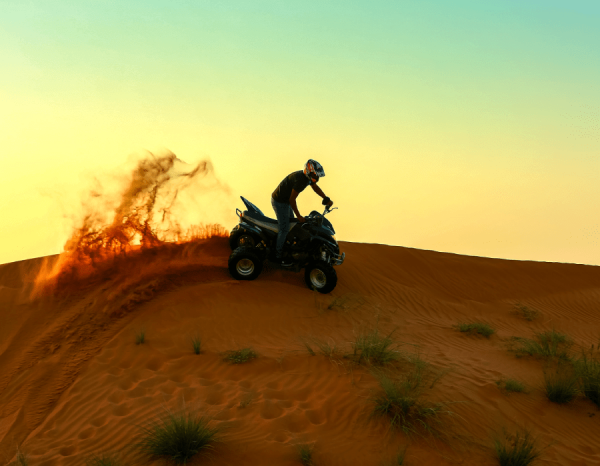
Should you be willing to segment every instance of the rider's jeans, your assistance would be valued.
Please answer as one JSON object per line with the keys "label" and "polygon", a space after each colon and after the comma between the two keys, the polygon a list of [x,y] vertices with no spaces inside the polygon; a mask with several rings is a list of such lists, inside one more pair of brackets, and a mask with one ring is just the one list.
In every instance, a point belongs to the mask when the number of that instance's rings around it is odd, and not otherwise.
{"label": "rider's jeans", "polygon": [[277,202],[272,198],[272,205],[276,215],[278,223],[278,233],[276,245],[276,256],[280,259],[282,256],[283,248],[290,226],[290,219],[294,219],[294,214],[290,204]]}

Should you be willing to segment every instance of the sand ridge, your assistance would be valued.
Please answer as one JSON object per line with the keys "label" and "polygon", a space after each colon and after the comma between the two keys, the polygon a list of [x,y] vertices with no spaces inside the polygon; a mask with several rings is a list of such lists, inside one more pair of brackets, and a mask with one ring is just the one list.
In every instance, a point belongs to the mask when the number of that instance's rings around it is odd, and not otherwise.
{"label": "sand ridge", "polygon": [[[338,270],[338,287],[328,296],[307,290],[301,274],[268,269],[254,282],[233,281],[225,269],[229,252],[226,238],[214,238],[197,245],[193,252],[182,251],[166,270],[159,258],[137,264],[136,275],[109,275],[65,295],[28,300],[26,293],[40,259],[0,266],[0,465],[13,460],[17,444],[29,453],[30,465],[81,465],[87,456],[104,451],[120,451],[128,464],[150,464],[130,451],[141,426],[167,409],[191,408],[210,415],[223,430],[223,441],[207,464],[221,465],[298,464],[296,444],[313,444],[316,464],[384,465],[406,445],[406,464],[495,464],[490,441],[491,432],[522,425],[532,429],[545,447],[540,464],[600,464],[600,412],[585,398],[561,407],[548,401],[541,388],[543,378],[541,361],[516,358],[505,346],[511,336],[531,337],[535,332],[555,327],[585,347],[599,342],[600,267],[479,258],[381,245],[340,243],[348,259]],[[351,350],[350,344],[363,329],[376,327],[397,337],[406,350],[415,351],[445,373],[426,394],[427,400],[452,402],[448,442],[406,436],[390,429],[384,418],[371,418],[372,399],[379,386],[369,367],[353,365],[341,355]],[[498,330],[490,339],[466,336],[452,328],[458,321],[483,320]],[[253,346],[259,358],[244,365],[231,365],[222,360],[223,351]],[[495,381],[508,377],[521,379],[530,392],[507,395],[498,389]],[[333,357],[309,353],[304,343],[325,342],[339,349]],[[530,323],[514,312],[516,303],[539,309],[540,317]],[[202,336],[203,354],[192,353],[191,337]],[[147,342],[136,346],[135,335],[144,328]]]}

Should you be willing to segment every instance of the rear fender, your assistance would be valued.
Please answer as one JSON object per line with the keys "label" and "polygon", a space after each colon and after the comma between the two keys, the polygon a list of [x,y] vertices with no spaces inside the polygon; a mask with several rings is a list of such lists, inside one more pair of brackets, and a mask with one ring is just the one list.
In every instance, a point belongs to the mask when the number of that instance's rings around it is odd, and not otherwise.
{"label": "rear fender", "polygon": [[252,203],[243,197],[241,195],[240,197],[246,206],[249,211],[257,213],[263,216],[264,216],[263,212],[256,206]]}
{"label": "rear fender", "polygon": [[244,233],[253,234],[257,235],[268,245],[268,238],[260,227],[242,221],[241,223],[234,228],[234,232],[237,229]]}

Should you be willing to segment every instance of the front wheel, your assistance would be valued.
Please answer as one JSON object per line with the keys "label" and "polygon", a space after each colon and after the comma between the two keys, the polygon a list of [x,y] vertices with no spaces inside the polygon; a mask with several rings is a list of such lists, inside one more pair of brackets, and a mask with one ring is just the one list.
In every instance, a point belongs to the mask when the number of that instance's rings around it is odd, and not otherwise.
{"label": "front wheel", "polygon": [[333,266],[323,261],[317,261],[308,265],[305,270],[305,281],[309,289],[317,291],[324,294],[330,293],[335,287],[337,283],[337,274]]}
{"label": "front wheel", "polygon": [[230,256],[228,263],[228,269],[233,278],[240,280],[254,280],[260,275],[263,265],[263,258],[258,254],[254,248],[246,247],[239,247],[234,250]]}

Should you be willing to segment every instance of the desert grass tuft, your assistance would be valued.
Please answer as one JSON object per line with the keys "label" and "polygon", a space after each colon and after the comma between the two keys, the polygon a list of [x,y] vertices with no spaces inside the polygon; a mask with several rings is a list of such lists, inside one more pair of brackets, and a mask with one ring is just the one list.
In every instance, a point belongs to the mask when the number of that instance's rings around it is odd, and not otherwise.
{"label": "desert grass tuft", "polygon": [[313,344],[317,346],[319,353],[333,359],[340,351],[336,343],[334,342],[331,343],[323,340],[313,339]]}
{"label": "desert grass tuft", "polygon": [[521,317],[528,321],[532,321],[537,319],[541,314],[539,310],[517,303],[515,306],[516,313]]}
{"label": "desert grass tuft", "polygon": [[[423,374],[427,373],[431,371],[431,366],[427,361],[422,358],[421,354],[417,352],[418,353],[408,353],[404,354],[403,360],[407,362],[413,369],[419,371]],[[444,371],[444,373],[448,371]]]}
{"label": "desert grass tuft", "polygon": [[142,435],[137,445],[140,452],[146,455],[151,459],[163,459],[176,465],[185,464],[193,457],[198,454],[206,454],[214,450],[214,445],[218,440],[218,429],[210,426],[208,419],[195,413],[183,411],[179,413],[169,412],[149,426],[142,428]]}
{"label": "desert grass tuft", "polygon": [[489,324],[480,322],[472,322],[468,323],[460,323],[453,327],[461,332],[470,334],[471,335],[481,335],[488,338],[495,333],[495,329],[492,328]]}
{"label": "desert grass tuft", "polygon": [[17,448],[16,457],[16,464],[19,466],[28,466],[29,464],[29,458],[26,452],[23,451],[19,448]]}
{"label": "desert grass tuft", "polygon": [[513,338],[513,341],[519,345],[515,350],[518,357],[526,355],[543,358],[553,358],[565,360],[570,360],[570,349],[573,343],[571,339],[566,335],[553,330],[536,333],[534,339],[518,338]]}
{"label": "desert grass tuft", "polygon": [[338,309],[345,312],[352,309],[356,309],[362,306],[366,303],[366,299],[362,296],[357,294],[350,293],[337,297],[333,299],[327,307],[328,310]]}
{"label": "desert grass tuft", "polygon": [[407,447],[405,446],[400,448],[396,454],[390,458],[381,462],[382,466],[402,466],[404,465]]}
{"label": "desert grass tuft", "polygon": [[327,307],[328,310],[332,310],[336,308],[344,309],[345,308],[345,304],[348,299],[347,296],[338,296],[333,299]]}
{"label": "desert grass tuft", "polygon": [[115,454],[105,453],[100,453],[102,454],[95,455],[91,457],[86,460],[86,466],[120,466],[120,462]]}
{"label": "desert grass tuft", "polygon": [[575,362],[575,367],[579,377],[579,387],[582,394],[600,408],[600,349],[596,348],[595,352],[593,344],[591,348],[588,352],[582,352],[582,354]]}
{"label": "desert grass tuft", "polygon": [[375,366],[381,366],[400,360],[400,352],[396,349],[397,345],[392,337],[394,331],[386,335],[381,335],[376,327],[374,330],[361,333],[351,345],[354,352],[348,356],[358,363],[368,363]]}
{"label": "desert grass tuft", "polygon": [[311,356],[315,356],[316,354],[310,343],[303,338],[302,337],[301,341],[304,346],[308,352]]}
{"label": "desert grass tuft", "polygon": [[578,376],[571,364],[565,363],[559,363],[555,368],[544,370],[544,384],[547,398],[552,402],[559,404],[566,404],[573,400],[578,395]]}
{"label": "desert grass tuft", "polygon": [[257,358],[257,353],[250,347],[237,350],[232,350],[225,352],[223,360],[232,364],[240,364],[248,362],[253,359]]}
{"label": "desert grass tuft", "polygon": [[200,355],[202,346],[201,342],[201,338],[198,336],[194,336],[191,341],[192,343],[193,350],[196,355]]}
{"label": "desert grass tuft", "polygon": [[407,435],[429,433],[435,435],[441,434],[442,415],[452,413],[444,409],[445,405],[441,403],[432,403],[422,400],[422,394],[426,383],[423,370],[416,367],[411,371],[394,380],[386,375],[379,375],[379,381],[382,392],[373,399],[374,405],[373,415],[387,416],[392,427],[400,430]]}
{"label": "desert grass tuft", "polygon": [[300,444],[302,445],[298,445],[298,454],[300,462],[303,466],[313,466],[314,464],[313,457],[313,453],[314,445]]}
{"label": "desert grass tuft", "polygon": [[502,379],[496,382],[497,386],[503,391],[507,393],[515,392],[518,393],[522,393],[526,391],[526,388],[524,383],[514,379],[509,378],[507,379]]}
{"label": "desert grass tuft", "polygon": [[541,453],[537,445],[537,441],[532,435],[530,431],[525,430],[521,432],[518,431],[513,435],[504,434],[504,438],[496,438],[494,441],[494,446],[497,458],[500,466],[528,466],[538,459]]}
{"label": "desert grass tuft", "polygon": [[238,407],[241,408],[245,408],[251,404],[253,399],[253,395],[250,393],[249,393],[242,397],[242,398],[239,403]]}
{"label": "desert grass tuft", "polygon": [[404,447],[404,448],[400,450],[396,456],[395,461],[395,465],[401,466],[404,465],[405,458],[406,452],[406,447]]}
{"label": "desert grass tuft", "polygon": [[145,342],[145,332],[146,332],[144,328],[142,328],[136,333],[135,340],[136,345],[144,344]]}

